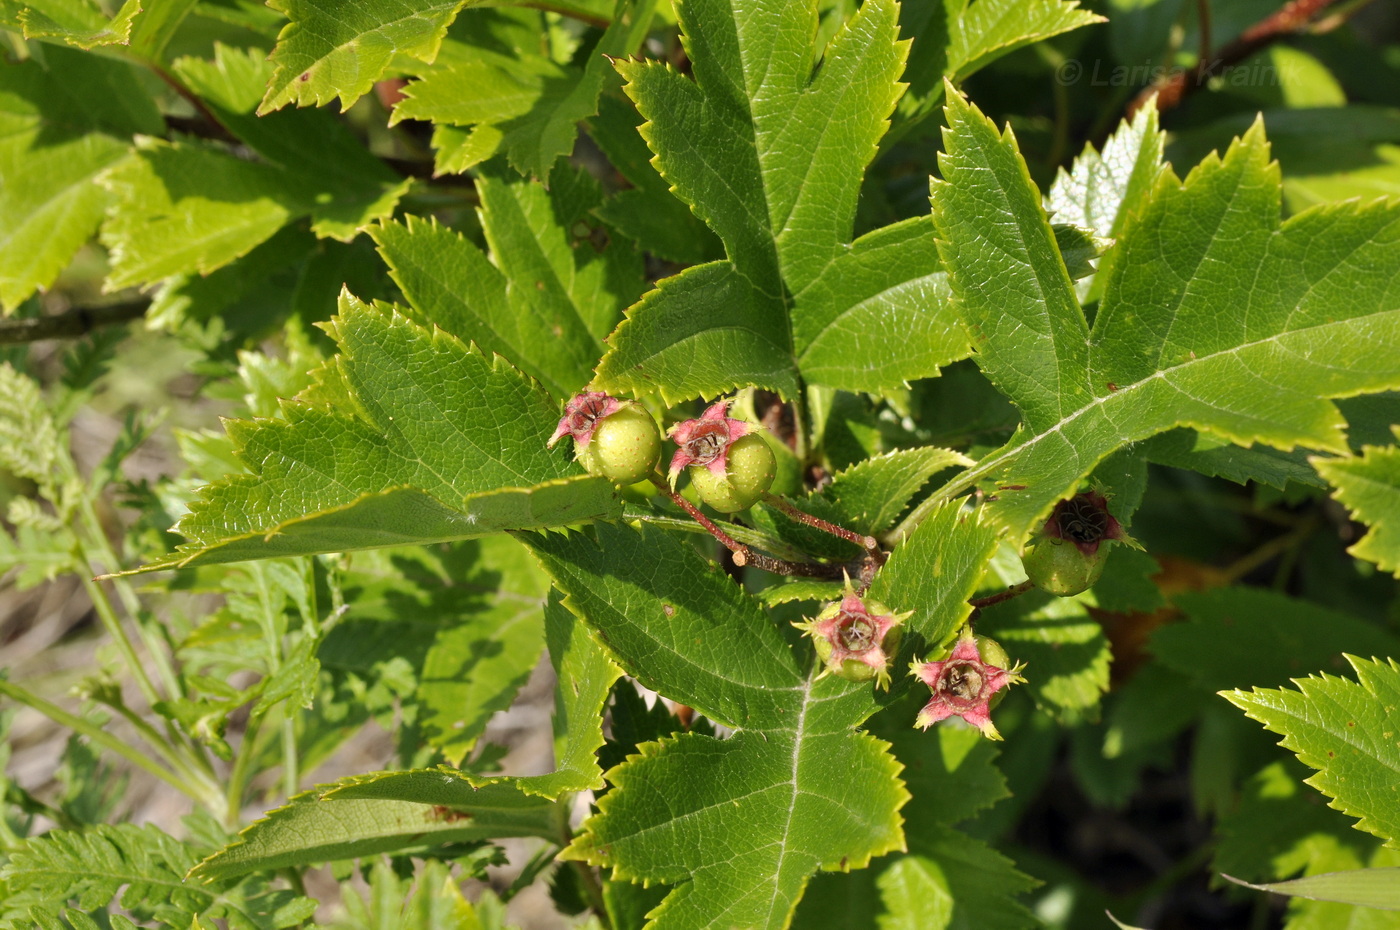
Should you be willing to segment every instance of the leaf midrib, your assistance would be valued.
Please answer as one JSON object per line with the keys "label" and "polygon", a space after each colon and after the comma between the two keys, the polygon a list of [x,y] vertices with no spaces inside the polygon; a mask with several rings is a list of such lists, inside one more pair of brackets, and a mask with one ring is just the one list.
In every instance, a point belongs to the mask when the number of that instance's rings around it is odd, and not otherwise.
{"label": "leaf midrib", "polygon": [[1019,457],[1024,451],[1060,432],[1082,416],[1114,400],[1124,404],[1141,388],[1155,380],[1163,380],[1168,374],[1181,371],[1223,357],[1265,345],[1284,336],[1335,327],[1346,327],[1359,321],[1372,321],[1380,317],[1400,313],[1400,307],[1363,316],[1325,322],[1302,328],[1277,332],[1265,337],[1197,357],[1172,367],[1159,370],[1132,384],[1119,386],[1115,392],[1098,397],[1060,420],[1053,427],[1032,436],[1005,451],[983,460],[975,467],[954,478],[932,496],[932,500],[947,500],[953,495],[972,486],[977,481]]}

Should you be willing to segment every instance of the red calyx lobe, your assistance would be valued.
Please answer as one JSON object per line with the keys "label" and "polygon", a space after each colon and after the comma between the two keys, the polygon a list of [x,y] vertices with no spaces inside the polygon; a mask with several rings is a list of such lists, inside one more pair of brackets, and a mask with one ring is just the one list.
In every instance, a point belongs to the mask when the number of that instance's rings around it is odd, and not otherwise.
{"label": "red calyx lobe", "polygon": [[579,450],[586,449],[600,420],[617,411],[623,406],[622,402],[604,392],[582,392],[566,403],[564,416],[560,419],[556,430],[546,444],[551,449],[559,439],[566,435],[573,436]]}
{"label": "red calyx lobe", "polygon": [[673,426],[668,434],[679,447],[669,464],[668,475],[673,488],[682,468],[692,465],[703,465],[718,477],[726,475],[729,445],[754,429],[751,424],[726,416],[731,401],[718,401],[708,407],[699,418],[684,421]]}
{"label": "red calyx lobe", "polygon": [[913,663],[910,670],[933,691],[932,697],[916,718],[915,726],[926,729],[934,723],[952,716],[959,716],[982,731],[990,739],[1001,739],[990,719],[990,703],[995,693],[1010,684],[1021,680],[1019,667],[1008,669],[987,663],[981,656],[977,642],[970,634],[964,634],[957,642],[950,656],[942,661]]}
{"label": "red calyx lobe", "polygon": [[[795,625],[813,638],[825,667],[822,674],[833,673],[856,680],[868,680],[873,677],[879,687],[888,687],[890,652],[896,650],[900,637],[896,629],[911,613],[889,614],[884,606],[873,601],[868,604],[848,588],[841,601],[830,605],[813,620]],[[869,670],[853,677],[847,661],[867,666]]]}

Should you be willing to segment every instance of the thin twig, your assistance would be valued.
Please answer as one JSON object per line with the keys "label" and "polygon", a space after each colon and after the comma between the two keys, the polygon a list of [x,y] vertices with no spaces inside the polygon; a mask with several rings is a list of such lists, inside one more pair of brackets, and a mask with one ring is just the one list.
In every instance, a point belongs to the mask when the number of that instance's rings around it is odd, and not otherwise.
{"label": "thin twig", "polygon": [[29,319],[8,320],[0,321],[0,344],[29,343],[49,339],[82,337],[98,327],[123,323],[142,317],[151,303],[146,300],[138,300],[93,307],[79,307],[60,314]]}
{"label": "thin twig", "polygon": [[870,552],[879,551],[879,542],[872,536],[860,534],[805,512],[779,496],[766,492],[763,501],[794,520],[852,543]]}
{"label": "thin twig", "polygon": [[1012,586],[1001,592],[983,597],[969,599],[968,603],[975,609],[980,609],[1012,599],[1031,590],[1035,587],[1034,583],[1028,580]]}
{"label": "thin twig", "polygon": [[[1285,37],[1308,31],[1315,32],[1335,28],[1332,18],[1322,23],[1315,22],[1316,15],[1341,0],[1291,0],[1282,9],[1250,26],[1236,38],[1215,52],[1201,56],[1194,68],[1170,71],[1147,87],[1128,105],[1127,114],[1128,119],[1156,94],[1158,111],[1163,111],[1176,107],[1188,96],[1201,88],[1215,75]],[[1208,29],[1208,23],[1203,21],[1203,27]]]}
{"label": "thin twig", "polygon": [[840,576],[841,566],[791,561],[775,558],[752,550],[747,546],[736,541],[692,504],[675,491],[660,477],[653,475],[651,479],[654,485],[665,494],[731,552],[735,565],[742,567],[747,565],[776,574],[809,577],[835,578]]}

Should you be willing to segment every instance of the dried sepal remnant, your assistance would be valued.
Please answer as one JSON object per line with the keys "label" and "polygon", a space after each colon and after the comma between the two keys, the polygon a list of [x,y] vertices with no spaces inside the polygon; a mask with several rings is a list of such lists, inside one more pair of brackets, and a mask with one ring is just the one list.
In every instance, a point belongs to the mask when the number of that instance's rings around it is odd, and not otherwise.
{"label": "dried sepal remnant", "polygon": [[841,600],[828,605],[816,618],[793,625],[812,638],[817,655],[824,667],[819,677],[831,674],[853,681],[868,681],[873,678],[880,689],[888,689],[890,681],[889,669],[902,637],[901,623],[913,612],[893,613],[883,605],[874,601],[865,602],[855,593],[847,578],[847,589]]}
{"label": "dried sepal remnant", "polygon": [[1126,533],[1117,519],[1108,511],[1108,497],[1097,491],[1087,491],[1057,503],[1053,509],[1042,530],[1042,534],[1047,538],[1063,540],[1072,544],[1087,556],[1095,555],[1103,542],[1118,541],[1135,544]]}
{"label": "dried sepal remnant", "polygon": [[589,446],[599,421],[622,408],[624,402],[603,392],[582,392],[566,402],[564,415],[560,420],[554,433],[547,442],[547,447],[552,448],[564,435],[572,435],[578,449],[583,450]]}
{"label": "dried sepal remnant", "polygon": [[919,714],[914,725],[924,729],[941,720],[957,715],[979,729],[988,739],[1002,739],[990,719],[990,710],[1004,688],[1024,680],[1020,674],[1024,664],[1011,665],[1004,650],[995,641],[965,632],[958,640],[949,656],[941,661],[913,662],[910,671],[932,690],[932,697]]}
{"label": "dried sepal remnant", "polygon": [[658,464],[660,453],[660,432],[652,416],[637,403],[613,397],[603,392],[583,392],[566,402],[565,413],[547,444],[551,448],[562,436],[571,435],[575,441],[576,456],[590,474],[602,476],[620,485],[632,484],[650,477]]}
{"label": "dried sepal remnant", "polygon": [[673,426],[667,435],[679,446],[670,463],[668,475],[673,488],[682,469],[691,465],[702,466],[718,477],[725,476],[731,444],[756,429],[752,424],[726,415],[732,401],[724,400],[710,405],[699,418],[683,421]]}
{"label": "dried sepal remnant", "polygon": [[1043,526],[1023,555],[1023,565],[1031,582],[1037,587],[1056,596],[1071,596],[1087,590],[1101,577],[1109,549],[1105,543],[1118,542],[1137,547],[1137,542],[1130,537],[1116,518],[1108,511],[1108,499],[1099,491],[1087,491],[1057,503]]}

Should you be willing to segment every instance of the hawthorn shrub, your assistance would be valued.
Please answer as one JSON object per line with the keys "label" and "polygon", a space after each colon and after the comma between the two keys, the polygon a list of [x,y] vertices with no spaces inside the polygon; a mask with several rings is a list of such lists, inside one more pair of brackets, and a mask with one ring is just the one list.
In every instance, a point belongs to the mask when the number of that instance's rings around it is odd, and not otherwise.
{"label": "hawthorn shrub", "polygon": [[[0,0],[0,306],[1,571],[15,591],[67,579],[84,590],[102,645],[76,682],[0,657],[0,733],[43,715],[68,744],[52,783],[0,773],[0,927],[494,927],[546,918],[512,907],[528,888],[565,924],[601,928],[993,928],[1141,926],[1394,927],[1400,884],[1400,530],[1400,25],[1384,5],[1307,0],[1101,0],[553,0],[534,4],[467,0]],[[554,671],[553,760],[522,769],[487,729],[543,660]],[[185,797],[184,822],[150,822],[126,792],[153,783]],[[338,752],[376,732],[395,747],[380,770],[347,770]],[[1225,885],[1222,872],[1293,899]]]}

